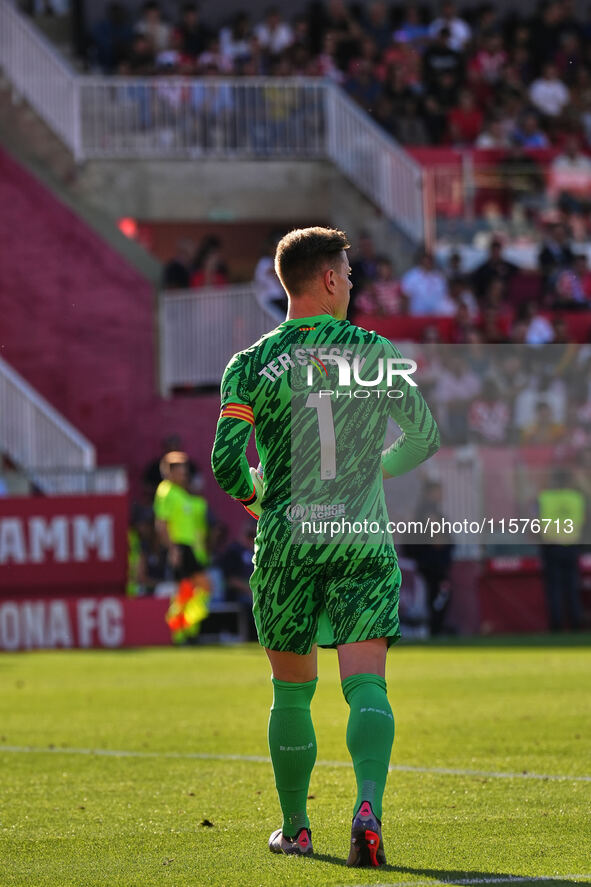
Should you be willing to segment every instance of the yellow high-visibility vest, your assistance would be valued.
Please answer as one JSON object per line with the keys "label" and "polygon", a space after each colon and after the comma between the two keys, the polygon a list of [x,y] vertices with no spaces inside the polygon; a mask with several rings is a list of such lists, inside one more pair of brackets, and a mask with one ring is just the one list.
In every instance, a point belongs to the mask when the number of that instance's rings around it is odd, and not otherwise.
{"label": "yellow high-visibility vest", "polygon": [[[576,544],[580,541],[585,519],[585,496],[579,491],[574,489],[567,488],[563,489],[550,489],[541,491],[538,497],[540,520],[543,522],[549,519],[551,523],[546,526],[542,523],[540,539],[557,544]],[[568,532],[569,521],[572,521],[572,532]]]}

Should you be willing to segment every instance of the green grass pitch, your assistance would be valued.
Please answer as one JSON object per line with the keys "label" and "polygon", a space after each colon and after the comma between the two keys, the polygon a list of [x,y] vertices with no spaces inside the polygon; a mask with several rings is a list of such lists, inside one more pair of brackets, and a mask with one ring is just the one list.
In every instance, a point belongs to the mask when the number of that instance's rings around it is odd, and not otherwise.
{"label": "green grass pitch", "polygon": [[267,661],[258,646],[5,654],[0,656],[0,887],[161,887],[268,887],[429,884],[591,884],[591,637],[413,645],[401,643],[389,653],[387,679],[396,722],[396,736],[385,802],[384,836],[389,866],[374,872],[345,868],[355,784],[344,741],[347,710],[341,694],[334,652],[320,651],[320,679],[313,705],[319,761],[312,778],[309,804],[316,858],[301,859],[270,855],[267,846],[268,833],[281,824],[265,737],[271,691]]}

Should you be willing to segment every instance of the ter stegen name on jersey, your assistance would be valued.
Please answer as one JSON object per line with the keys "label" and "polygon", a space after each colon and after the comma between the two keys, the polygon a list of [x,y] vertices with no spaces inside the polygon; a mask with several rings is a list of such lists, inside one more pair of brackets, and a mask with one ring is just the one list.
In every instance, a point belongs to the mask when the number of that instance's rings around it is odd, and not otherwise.
{"label": "ter stegen name on jersey", "polygon": [[365,359],[350,348],[342,349],[338,347],[327,348],[310,346],[303,348],[293,348],[294,359],[286,352],[280,354],[259,370],[259,375],[264,376],[271,381],[275,381],[287,370],[295,365],[294,360],[301,366],[312,366],[310,358],[315,357],[322,361],[332,362],[332,358],[336,356],[351,362],[358,355],[361,367]]}

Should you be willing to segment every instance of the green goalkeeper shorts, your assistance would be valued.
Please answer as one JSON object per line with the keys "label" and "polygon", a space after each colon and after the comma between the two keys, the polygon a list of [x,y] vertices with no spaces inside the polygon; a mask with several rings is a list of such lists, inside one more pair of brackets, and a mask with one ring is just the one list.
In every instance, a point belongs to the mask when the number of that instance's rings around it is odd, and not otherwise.
{"label": "green goalkeeper shorts", "polygon": [[257,565],[250,580],[253,597],[253,613],[260,644],[272,650],[308,654],[315,643],[329,647],[383,637],[393,644],[400,636],[398,610],[401,575],[395,554],[390,553],[369,558],[342,560],[327,564]]}

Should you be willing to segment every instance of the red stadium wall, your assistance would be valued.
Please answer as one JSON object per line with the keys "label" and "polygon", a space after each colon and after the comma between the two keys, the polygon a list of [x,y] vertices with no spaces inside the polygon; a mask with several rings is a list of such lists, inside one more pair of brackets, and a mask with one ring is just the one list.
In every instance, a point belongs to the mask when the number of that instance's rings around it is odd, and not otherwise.
{"label": "red stadium wall", "polygon": [[134,488],[143,465],[159,455],[160,439],[169,432],[179,432],[186,447],[206,471],[206,494],[215,511],[227,513],[232,525],[242,519],[240,507],[228,507],[228,500],[215,484],[209,470],[209,456],[219,405],[216,395],[163,401],[157,394],[154,313],[154,294],[150,284],[78,217],[8,155],[0,149],[0,346],[2,356],[97,446],[99,464],[121,464],[129,467]]}

